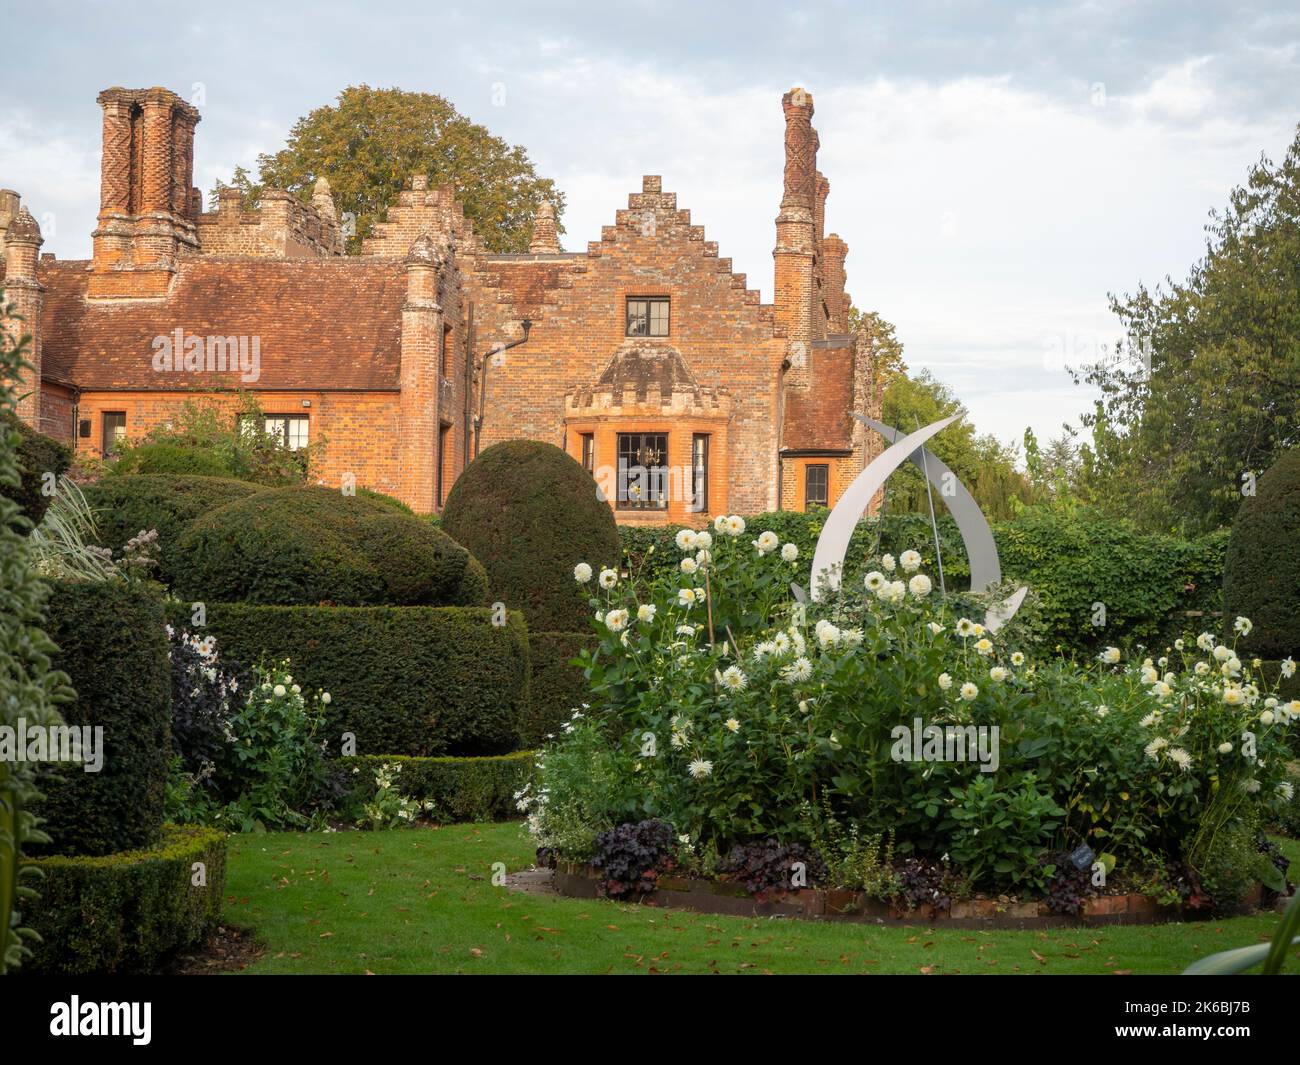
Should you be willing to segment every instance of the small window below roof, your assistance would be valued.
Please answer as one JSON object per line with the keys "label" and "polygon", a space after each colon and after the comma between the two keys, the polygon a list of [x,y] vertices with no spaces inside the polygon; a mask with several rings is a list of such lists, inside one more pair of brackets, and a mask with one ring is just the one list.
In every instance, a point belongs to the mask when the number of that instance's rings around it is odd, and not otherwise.
{"label": "small window below roof", "polygon": [[638,336],[665,337],[669,335],[670,301],[665,297],[629,297],[626,302],[626,336]]}

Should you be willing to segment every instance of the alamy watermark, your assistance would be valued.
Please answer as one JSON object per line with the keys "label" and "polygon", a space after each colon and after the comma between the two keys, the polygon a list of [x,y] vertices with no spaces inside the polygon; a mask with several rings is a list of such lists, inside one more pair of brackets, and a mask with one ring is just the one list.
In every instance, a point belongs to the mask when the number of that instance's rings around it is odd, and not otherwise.
{"label": "alamy watermark", "polygon": [[1000,763],[1000,726],[952,725],[927,725],[917,716],[911,725],[897,725],[891,731],[891,758],[897,762],[979,762],[980,772],[991,773],[996,771]]}
{"label": "alamy watermark", "polygon": [[152,365],[156,372],[238,372],[243,383],[255,383],[260,377],[260,335],[235,336],[187,334],[180,326],[171,333],[155,336],[151,343],[153,354]]}
{"label": "alamy watermark", "polygon": [[48,725],[28,724],[27,719],[19,717],[16,725],[0,725],[0,762],[81,762],[85,772],[100,772],[104,759],[103,726]]}

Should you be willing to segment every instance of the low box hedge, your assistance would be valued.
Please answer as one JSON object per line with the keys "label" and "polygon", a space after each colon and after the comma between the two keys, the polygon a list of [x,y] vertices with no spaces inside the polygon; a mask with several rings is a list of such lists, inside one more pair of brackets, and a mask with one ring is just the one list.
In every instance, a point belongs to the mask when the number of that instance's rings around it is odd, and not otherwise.
{"label": "low box hedge", "polygon": [[[306,691],[321,690],[331,693],[326,737],[331,751],[339,754],[342,733],[354,733],[357,754],[387,753],[417,756],[506,754],[518,749],[520,725],[529,706],[531,669],[525,625],[519,612],[509,612],[506,626],[493,626],[491,607],[360,607],[268,606],[208,603],[206,628],[190,630],[215,636],[220,659],[251,667],[261,660],[289,659],[294,678]],[[174,604],[174,624],[189,626],[188,604]]]}
{"label": "low box hedge", "polygon": [[598,639],[594,633],[560,632],[530,632],[528,637],[532,664],[531,703],[521,723],[521,740],[525,746],[534,747],[542,745],[547,735],[558,732],[559,726],[570,718],[572,710],[589,700],[589,692],[583,670],[571,663],[584,648],[594,650]]}
{"label": "low box hedge", "polygon": [[[226,877],[226,835],[208,827],[166,825],[159,843],[151,848],[93,857],[49,856],[30,861],[43,875],[28,881],[40,897],[23,901],[22,922],[41,936],[18,972],[38,974],[147,974],[172,953],[201,944],[219,919]],[[195,885],[195,863],[203,862],[205,885]]]}
{"label": "low box hedge", "polygon": [[369,755],[341,758],[340,765],[354,772],[347,800],[358,805],[373,799],[376,790],[375,771],[384,764],[400,765],[400,771],[396,778],[398,790],[404,796],[422,801],[430,800],[435,804],[431,815],[440,821],[459,822],[506,820],[519,817],[513,796],[531,777],[535,755],[533,751],[520,751],[508,755],[468,758]]}

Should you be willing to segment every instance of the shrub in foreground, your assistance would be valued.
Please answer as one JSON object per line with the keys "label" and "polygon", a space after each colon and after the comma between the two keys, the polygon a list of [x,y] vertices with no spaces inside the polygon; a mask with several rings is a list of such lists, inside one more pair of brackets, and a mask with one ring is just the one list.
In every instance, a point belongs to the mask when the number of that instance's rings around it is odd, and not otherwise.
{"label": "shrub in foreground", "polygon": [[39,853],[98,855],[154,845],[161,829],[170,756],[171,683],[163,602],[149,587],[116,581],[54,582],[47,608],[49,634],[59,647],[52,664],[68,674],[77,698],[63,707],[63,718],[69,726],[103,727],[102,767],[96,772],[86,772],[79,763],[61,763],[42,771],[41,785],[46,797],[36,807],[53,842],[40,848]]}
{"label": "shrub in foreground", "polygon": [[348,496],[325,487],[299,485],[263,491],[207,513],[189,526],[177,548],[186,561],[174,578],[178,592],[195,600],[276,605],[330,603],[344,605],[481,605],[485,600],[483,579],[465,548],[429,524],[385,502],[363,496]]}
{"label": "shrub in foreground", "polygon": [[[203,942],[219,920],[226,876],[226,835],[221,831],[201,827],[168,825],[154,846],[96,857],[48,856],[29,864],[42,872],[39,898],[24,905],[24,918],[41,937],[23,971],[40,974],[147,974],[170,955]],[[194,863],[201,863],[201,885],[194,882],[200,877]]]}
{"label": "shrub in foreground", "polygon": [[518,816],[514,796],[531,777],[535,755],[531,750],[504,755],[470,758],[369,755],[340,758],[338,763],[351,779],[346,802],[355,808],[373,800],[377,788],[376,774],[387,767],[395,789],[403,798],[432,806],[424,812],[430,818],[446,823],[507,820]]}

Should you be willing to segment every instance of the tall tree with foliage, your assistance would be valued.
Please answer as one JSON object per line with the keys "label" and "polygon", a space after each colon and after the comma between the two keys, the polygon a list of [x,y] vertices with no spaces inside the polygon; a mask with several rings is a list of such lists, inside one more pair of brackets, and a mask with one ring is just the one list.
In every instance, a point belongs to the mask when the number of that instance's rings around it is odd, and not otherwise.
{"label": "tall tree with foliage", "polygon": [[[21,489],[22,479],[17,457],[20,434],[0,418],[0,727],[16,729],[21,720],[28,726],[48,727],[61,722],[56,706],[70,697],[66,674],[51,670],[51,657],[56,648],[40,627],[48,589],[38,578],[32,566],[32,552],[28,537],[32,524],[13,497]],[[32,885],[21,880],[35,876],[35,869],[20,866],[24,844],[48,841],[30,807],[38,797],[34,763],[0,758],[0,974],[19,966],[35,933],[21,927],[22,900],[35,894]],[[9,413],[16,409],[18,374],[31,368],[25,358],[29,337],[14,337],[12,311],[0,291],[0,412]]]}
{"label": "tall tree with foliage", "polygon": [[340,216],[355,216],[355,232],[348,236],[348,250],[355,253],[413,174],[427,175],[431,186],[453,185],[469,219],[491,252],[527,252],[535,213],[542,200],[549,200],[555,208],[558,228],[565,200],[551,179],[539,177],[524,147],[511,145],[459,113],[449,101],[438,95],[358,86],[345,88],[334,104],[315,109],[292,126],[286,146],[276,153],[259,155],[257,179],[240,167],[227,185],[241,189],[247,206],[255,205],[264,189],[284,189],[308,201],[318,177],[328,178]]}
{"label": "tall tree with foliage", "polygon": [[1101,504],[1152,529],[1173,528],[1194,532],[1229,524],[1241,501],[1242,487],[1300,441],[1300,128],[1280,166],[1264,157],[1231,194],[1226,211],[1210,213],[1205,257],[1191,268],[1187,281],[1110,299],[1128,337],[1114,359],[1075,371],[1075,378],[1100,387],[1103,396],[1083,424],[1092,426],[1096,448],[1095,491]]}
{"label": "tall tree with foliage", "polygon": [[[890,380],[884,394],[883,421],[906,433],[957,413],[963,417],[946,428],[925,446],[949,466],[975,498],[990,521],[1011,517],[1020,505],[1032,501],[1030,485],[1016,467],[1018,455],[1016,446],[1004,444],[991,434],[977,435],[964,407],[949,387],[924,370],[914,376],[899,373]],[[886,488],[885,510],[890,513],[929,511],[925,476],[909,462],[891,477]],[[941,493],[933,492],[936,514],[946,511]]]}

